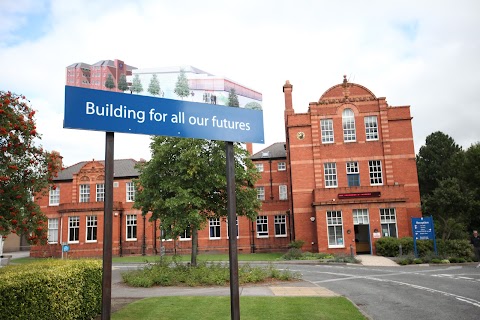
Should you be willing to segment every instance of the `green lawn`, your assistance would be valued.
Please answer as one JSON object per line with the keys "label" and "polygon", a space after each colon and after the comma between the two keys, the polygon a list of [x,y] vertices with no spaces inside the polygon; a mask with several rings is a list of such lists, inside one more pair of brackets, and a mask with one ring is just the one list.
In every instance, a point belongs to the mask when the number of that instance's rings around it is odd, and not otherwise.
{"label": "green lawn", "polygon": [[[258,319],[262,320],[271,319],[277,320],[316,319],[346,319],[351,320],[366,319],[356,307],[348,299],[341,297],[257,297],[240,297],[240,319],[245,320]],[[158,320],[196,319],[207,320],[231,319],[230,308],[230,297],[223,296],[219,297],[213,296],[202,297],[184,296],[176,297],[158,297],[139,300],[112,314],[112,320],[140,319],[145,320],[153,319]]]}
{"label": "green lawn", "polygon": [[[279,259],[284,253],[255,253],[253,254],[238,254],[238,261],[274,261]],[[127,256],[123,257],[112,257],[113,262],[121,263],[136,262],[155,262],[160,260],[160,256]],[[229,254],[201,254],[196,258],[200,261],[229,261]],[[177,257],[178,261],[190,261],[190,255],[178,255]],[[165,258],[171,259],[173,257],[169,255]]]}

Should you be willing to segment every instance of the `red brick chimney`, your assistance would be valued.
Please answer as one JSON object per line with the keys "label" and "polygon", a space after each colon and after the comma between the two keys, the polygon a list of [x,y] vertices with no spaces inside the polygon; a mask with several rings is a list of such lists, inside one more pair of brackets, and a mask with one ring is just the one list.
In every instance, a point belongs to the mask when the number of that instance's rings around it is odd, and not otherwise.
{"label": "red brick chimney", "polygon": [[293,110],[292,97],[292,93],[293,87],[290,83],[289,80],[287,80],[283,87],[283,89],[285,100],[285,111],[295,111]]}
{"label": "red brick chimney", "polygon": [[248,154],[253,155],[253,147],[252,143],[246,143],[246,150],[250,153]]}

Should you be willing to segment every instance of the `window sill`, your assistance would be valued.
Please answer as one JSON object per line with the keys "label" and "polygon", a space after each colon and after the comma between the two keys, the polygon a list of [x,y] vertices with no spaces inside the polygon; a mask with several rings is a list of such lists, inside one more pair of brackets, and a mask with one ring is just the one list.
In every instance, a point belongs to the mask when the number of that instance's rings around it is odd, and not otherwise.
{"label": "window sill", "polygon": [[133,238],[131,239],[127,239],[124,241],[137,241],[137,238]]}
{"label": "window sill", "polygon": [[285,235],[275,235],[275,238],[286,238],[287,237],[286,233]]}
{"label": "window sill", "polygon": [[257,235],[257,238],[261,239],[262,238],[269,238],[269,236],[268,235],[264,236],[261,236]]}
{"label": "window sill", "polygon": [[213,237],[215,238],[210,237],[209,240],[221,240],[221,237]]}
{"label": "window sill", "polygon": [[66,243],[71,244],[79,244],[79,241],[69,241]]}
{"label": "window sill", "polygon": [[328,245],[328,248],[332,248],[333,249],[337,248],[342,249],[340,248],[345,248],[345,246],[343,245]]}
{"label": "window sill", "polygon": [[97,243],[97,240],[88,240],[84,243]]}

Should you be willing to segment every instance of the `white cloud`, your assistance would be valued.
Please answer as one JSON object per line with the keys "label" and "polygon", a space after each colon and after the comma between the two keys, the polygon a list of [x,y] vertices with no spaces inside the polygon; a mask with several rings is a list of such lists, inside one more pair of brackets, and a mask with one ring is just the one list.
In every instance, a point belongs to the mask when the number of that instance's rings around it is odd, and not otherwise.
{"label": "white cloud", "polygon": [[[94,63],[103,59],[122,59],[128,64],[143,68],[189,64],[218,75],[223,75],[263,93],[266,144],[254,146],[256,152],[272,143],[284,140],[283,117],[284,104],[282,87],[287,79],[294,85],[293,100],[296,112],[307,112],[308,102],[317,101],[324,91],[341,81],[344,73],[352,81],[368,88],[377,96],[385,96],[390,105],[411,105],[416,149],[423,144],[427,135],[435,131],[444,131],[465,147],[480,140],[480,127],[475,123],[480,117],[475,94],[480,82],[476,73],[480,68],[478,57],[480,50],[480,21],[476,16],[480,6],[476,1],[404,1],[395,3],[372,1],[345,1],[333,3],[314,1],[146,1],[67,1],[55,0],[42,2],[21,0],[1,2],[0,11],[12,13],[4,16],[0,27],[5,39],[20,40],[6,45],[0,37],[0,88],[24,94],[31,99],[37,111],[39,130],[43,135],[42,144],[48,149],[60,150],[67,165],[92,158],[104,158],[104,133],[62,129],[65,67],[76,62]],[[115,158],[149,158],[149,136],[116,134]],[[39,9],[45,10],[45,21],[38,25],[46,30],[35,38],[19,39],[20,29],[12,27],[16,23],[24,28],[36,28],[24,22]]]}

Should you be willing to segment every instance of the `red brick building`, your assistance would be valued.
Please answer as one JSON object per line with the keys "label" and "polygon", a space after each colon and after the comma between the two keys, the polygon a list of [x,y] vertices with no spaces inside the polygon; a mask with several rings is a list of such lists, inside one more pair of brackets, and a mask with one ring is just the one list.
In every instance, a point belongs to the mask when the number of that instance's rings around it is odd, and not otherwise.
{"label": "red brick building", "polygon": [[308,113],[295,113],[292,100],[292,86],[288,81],[284,84],[287,167],[287,175],[292,196],[290,202],[291,221],[289,226],[294,227],[294,239],[307,241],[304,250],[340,253],[360,252],[375,253],[375,242],[378,238],[387,236],[396,237],[411,236],[411,217],[421,217],[420,202],[410,111],[410,106],[393,107],[388,105],[385,98],[378,98],[369,90],[361,85],[350,83],[344,78],[343,83],[333,86],[323,93],[318,101],[310,103]]}
{"label": "red brick building", "polygon": [[116,59],[114,60],[101,60],[92,65],[82,62],[69,65],[66,69],[66,85],[101,90],[110,90],[104,85],[109,75],[111,75],[115,84],[115,88],[111,91],[123,92],[118,89],[118,81],[122,75],[128,76],[132,75],[132,70],[137,68],[125,64],[123,61]]}

